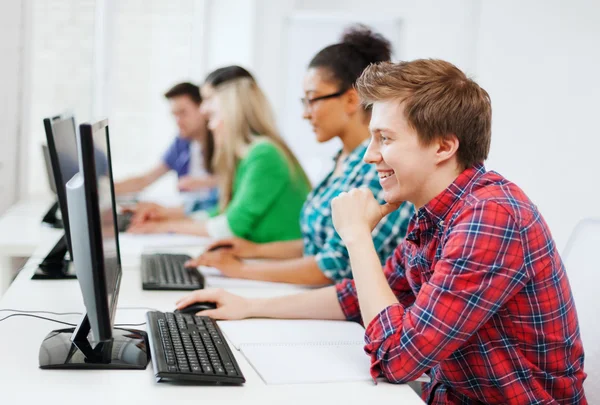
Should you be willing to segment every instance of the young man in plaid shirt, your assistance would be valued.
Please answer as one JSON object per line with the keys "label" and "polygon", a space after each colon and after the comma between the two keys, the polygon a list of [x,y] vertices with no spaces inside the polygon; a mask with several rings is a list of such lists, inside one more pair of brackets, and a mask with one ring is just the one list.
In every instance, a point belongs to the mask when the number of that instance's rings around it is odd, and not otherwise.
{"label": "young man in plaid shirt", "polygon": [[[374,378],[382,375],[392,382],[408,382],[427,372],[432,380],[423,389],[423,398],[430,404],[587,404],[583,389],[583,350],[574,302],[564,267],[549,230],[539,211],[519,187],[482,165],[489,152],[491,137],[491,102],[487,93],[455,66],[441,60],[419,60],[395,64],[386,62],[368,67],[356,84],[363,101],[373,105],[371,122],[372,140],[364,159],[377,167],[387,203],[379,206],[369,189],[356,189],[338,196],[332,203],[334,226],[348,248],[354,277],[335,286],[286,297],[250,300],[219,290],[197,291],[179,301],[179,308],[196,301],[215,301],[219,308],[201,313],[220,319],[264,317],[347,319],[366,324],[365,350],[371,357],[371,372]],[[371,231],[384,216],[396,209],[402,201],[411,201],[417,209],[406,236],[382,269],[371,240]]]}

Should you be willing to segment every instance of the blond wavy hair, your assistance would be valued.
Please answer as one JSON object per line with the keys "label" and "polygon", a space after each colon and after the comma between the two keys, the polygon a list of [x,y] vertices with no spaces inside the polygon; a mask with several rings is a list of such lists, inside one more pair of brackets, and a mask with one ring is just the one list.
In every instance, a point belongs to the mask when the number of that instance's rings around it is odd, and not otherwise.
{"label": "blond wavy hair", "polygon": [[215,88],[215,98],[219,106],[219,114],[223,124],[223,138],[216,143],[215,153],[213,157],[213,167],[218,176],[220,193],[219,207],[222,212],[231,201],[234,176],[239,161],[243,159],[249,146],[256,136],[267,138],[283,152],[290,167],[290,172],[294,175],[300,174],[309,186],[309,180],[295,156],[278,132],[271,107],[266,97],[255,81],[248,77],[243,77],[221,84]]}

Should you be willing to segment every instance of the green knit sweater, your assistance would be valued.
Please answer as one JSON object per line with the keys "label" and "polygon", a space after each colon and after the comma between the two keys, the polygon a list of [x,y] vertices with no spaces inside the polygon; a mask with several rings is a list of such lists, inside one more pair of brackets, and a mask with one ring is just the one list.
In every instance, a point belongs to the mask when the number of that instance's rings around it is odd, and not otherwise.
{"label": "green knit sweater", "polygon": [[310,186],[301,174],[300,168],[292,171],[283,151],[266,138],[258,138],[250,147],[246,155],[238,164],[233,181],[232,198],[225,212],[230,229],[237,236],[258,243],[298,239],[302,237],[299,221],[301,209],[310,190]]}

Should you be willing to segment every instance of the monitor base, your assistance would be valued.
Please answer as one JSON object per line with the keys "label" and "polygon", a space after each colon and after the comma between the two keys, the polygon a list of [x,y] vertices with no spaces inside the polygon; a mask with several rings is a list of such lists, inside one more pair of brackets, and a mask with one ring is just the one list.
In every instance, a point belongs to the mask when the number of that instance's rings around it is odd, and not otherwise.
{"label": "monitor base", "polygon": [[45,223],[53,228],[60,229],[64,229],[64,225],[62,219],[57,216],[59,209],[59,203],[60,202],[56,201],[47,212],[43,217],[42,222]]}
{"label": "monitor base", "polygon": [[76,333],[76,327],[52,331],[44,340],[39,352],[39,365],[41,369],[145,369],[149,361],[148,339],[146,332],[132,329],[113,328],[113,338],[108,341],[98,343],[94,349],[86,341],[76,343],[72,341],[73,334]]}
{"label": "monitor base", "polygon": [[71,261],[63,260],[59,262],[54,262],[46,263],[42,262],[31,277],[34,280],[48,280],[71,279],[76,279],[77,277],[74,268]]}
{"label": "monitor base", "polygon": [[63,235],[44,259],[39,265],[32,277],[35,280],[46,280],[69,279],[76,279],[76,273],[71,261],[66,259],[68,256],[68,250],[65,236]]}

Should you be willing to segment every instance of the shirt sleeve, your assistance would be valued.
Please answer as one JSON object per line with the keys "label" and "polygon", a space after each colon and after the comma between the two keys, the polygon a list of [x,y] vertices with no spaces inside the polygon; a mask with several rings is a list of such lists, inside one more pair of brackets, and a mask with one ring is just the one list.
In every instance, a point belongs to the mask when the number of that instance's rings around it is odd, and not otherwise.
{"label": "shirt sleeve", "polygon": [[[404,269],[405,247],[404,242],[395,249],[393,254],[387,261],[383,270],[389,285],[402,307],[407,308],[414,303],[415,297],[408,283]],[[344,280],[336,285],[336,289],[340,306],[347,320],[359,322],[362,324],[362,320],[354,280]]]}
{"label": "shirt sleeve", "polygon": [[245,168],[241,174],[242,178],[235,180],[239,185],[225,211],[230,229],[238,237],[247,238],[256,224],[272,205],[281,193],[285,186],[289,184],[290,170],[287,160],[283,154],[276,146],[269,142],[262,142],[252,148],[244,160]]}
{"label": "shirt sleeve", "polygon": [[389,306],[374,318],[366,328],[365,350],[371,357],[371,373],[374,378],[382,374],[391,382],[404,382],[414,380],[425,371],[447,358],[454,352],[500,309],[502,305],[522,289],[531,277],[525,270],[523,248],[519,227],[505,208],[494,202],[482,201],[463,211],[446,232],[447,238],[443,246],[440,259],[436,262],[430,280],[422,285],[413,305],[409,307],[399,304]]}
{"label": "shirt sleeve", "polygon": [[174,171],[176,163],[178,157],[177,142],[177,137],[171,144],[164,154],[162,159],[164,164],[170,169]]}
{"label": "shirt sleeve", "polygon": [[219,239],[229,238],[235,236],[229,226],[227,218],[225,215],[221,215],[211,218],[206,221],[206,228],[210,238]]}

